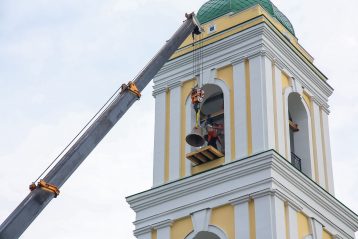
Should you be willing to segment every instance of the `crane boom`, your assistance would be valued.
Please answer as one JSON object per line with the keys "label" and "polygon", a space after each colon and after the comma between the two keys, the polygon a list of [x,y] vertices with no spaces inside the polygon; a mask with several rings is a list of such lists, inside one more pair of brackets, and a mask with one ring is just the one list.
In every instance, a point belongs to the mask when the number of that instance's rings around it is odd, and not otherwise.
{"label": "crane boom", "polygon": [[[105,136],[120,119],[138,98],[138,93],[142,91],[154,77],[171,56],[191,33],[197,32],[200,27],[194,13],[186,15],[187,19],[149,63],[140,73],[133,82],[137,89],[133,90],[125,90],[115,98],[113,102],[100,115],[93,123],[72,146],[67,152],[49,172],[44,178],[44,181],[50,185],[56,185],[57,189],[61,187]],[[0,226],[0,239],[12,239],[19,238],[28,227],[56,195],[50,190],[43,190],[45,189],[37,185]]]}

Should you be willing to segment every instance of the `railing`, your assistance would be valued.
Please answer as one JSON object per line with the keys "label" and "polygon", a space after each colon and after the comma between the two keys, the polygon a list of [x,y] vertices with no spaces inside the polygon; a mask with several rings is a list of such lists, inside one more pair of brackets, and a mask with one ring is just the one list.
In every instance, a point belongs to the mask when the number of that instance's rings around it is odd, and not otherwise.
{"label": "railing", "polygon": [[291,163],[294,167],[300,171],[302,171],[301,162],[302,161],[297,155],[292,152],[291,153]]}

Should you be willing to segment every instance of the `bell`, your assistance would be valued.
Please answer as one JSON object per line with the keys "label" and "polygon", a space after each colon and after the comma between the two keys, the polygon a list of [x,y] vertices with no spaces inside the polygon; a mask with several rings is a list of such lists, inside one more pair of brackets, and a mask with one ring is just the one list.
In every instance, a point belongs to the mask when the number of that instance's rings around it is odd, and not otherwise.
{"label": "bell", "polygon": [[199,147],[203,145],[204,145],[205,141],[204,137],[202,135],[202,129],[199,127],[194,127],[191,133],[186,136],[186,142],[190,145],[194,147]]}

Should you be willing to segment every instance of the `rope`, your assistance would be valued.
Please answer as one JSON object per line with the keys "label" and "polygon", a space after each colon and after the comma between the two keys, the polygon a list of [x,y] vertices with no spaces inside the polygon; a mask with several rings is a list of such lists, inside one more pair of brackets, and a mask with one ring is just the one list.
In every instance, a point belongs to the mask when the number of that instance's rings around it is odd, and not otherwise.
{"label": "rope", "polygon": [[79,132],[70,142],[60,153],[50,164],[40,175],[34,182],[35,183],[51,168],[60,157],[72,144],[84,131],[94,120],[100,113],[104,111],[103,109],[108,109],[109,105],[111,105],[114,101],[114,97],[119,94],[120,88],[115,91],[115,92],[100,109],[88,122]]}

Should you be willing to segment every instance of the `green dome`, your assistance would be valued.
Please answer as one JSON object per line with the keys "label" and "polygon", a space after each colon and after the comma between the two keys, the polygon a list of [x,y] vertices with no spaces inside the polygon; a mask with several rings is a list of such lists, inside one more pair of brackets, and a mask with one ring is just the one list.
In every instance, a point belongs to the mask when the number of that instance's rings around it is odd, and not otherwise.
{"label": "green dome", "polygon": [[199,21],[203,24],[222,16],[231,12],[237,13],[242,11],[255,5],[260,4],[270,15],[276,19],[291,33],[295,35],[294,29],[288,18],[269,0],[210,0],[203,5],[198,12],[197,16]]}

